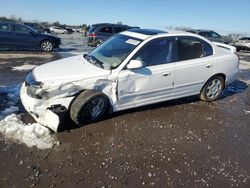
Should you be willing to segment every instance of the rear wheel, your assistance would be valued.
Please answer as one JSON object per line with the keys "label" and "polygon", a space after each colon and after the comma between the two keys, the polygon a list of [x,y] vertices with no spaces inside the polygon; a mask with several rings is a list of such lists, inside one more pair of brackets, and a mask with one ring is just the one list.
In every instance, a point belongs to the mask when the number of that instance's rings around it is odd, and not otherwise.
{"label": "rear wheel", "polygon": [[46,40],[42,42],[41,45],[41,50],[47,52],[51,52],[53,49],[53,45],[51,41],[47,40]]}
{"label": "rear wheel", "polygon": [[71,105],[70,110],[70,116],[73,121],[78,125],[82,125],[88,123],[94,122],[102,118],[104,115],[107,109],[108,105],[108,98],[103,94],[99,92],[90,90],[84,90],[80,95],[75,98]]}
{"label": "rear wheel", "polygon": [[217,100],[220,96],[225,86],[225,81],[223,77],[219,76],[215,76],[211,78],[206,82],[206,83],[203,88],[200,94],[200,99],[207,102],[211,102]]}

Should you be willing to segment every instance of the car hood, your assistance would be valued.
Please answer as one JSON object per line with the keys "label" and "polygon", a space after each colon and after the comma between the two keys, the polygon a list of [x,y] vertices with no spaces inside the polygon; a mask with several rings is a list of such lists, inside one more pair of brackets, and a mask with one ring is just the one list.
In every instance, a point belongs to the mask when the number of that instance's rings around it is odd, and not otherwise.
{"label": "car hood", "polygon": [[82,55],[78,55],[80,56],[76,56],[67,58],[60,60],[55,61],[45,64],[39,66],[34,69],[33,70],[33,76],[35,77],[36,81],[43,82],[54,82],[69,81],[73,81],[92,78],[96,77],[105,76],[111,74],[111,70],[106,70],[98,67],[90,63],[86,60],[84,59]]}

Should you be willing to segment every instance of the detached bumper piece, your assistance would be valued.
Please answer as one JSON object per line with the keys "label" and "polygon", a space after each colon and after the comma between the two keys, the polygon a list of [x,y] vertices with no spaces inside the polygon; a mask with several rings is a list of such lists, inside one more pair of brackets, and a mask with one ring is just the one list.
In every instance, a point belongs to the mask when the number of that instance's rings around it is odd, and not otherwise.
{"label": "detached bumper piece", "polygon": [[54,105],[48,108],[47,107],[45,118],[46,116],[46,121],[49,126],[49,128],[56,132],[59,132],[64,130],[64,124],[68,121],[69,117],[68,111],[67,111],[66,107],[59,105]]}

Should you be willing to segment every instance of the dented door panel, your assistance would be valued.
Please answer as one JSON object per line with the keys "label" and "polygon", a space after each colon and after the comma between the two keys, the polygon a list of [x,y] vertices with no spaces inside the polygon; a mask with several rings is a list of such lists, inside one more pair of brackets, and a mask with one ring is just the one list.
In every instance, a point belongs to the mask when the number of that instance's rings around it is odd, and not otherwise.
{"label": "dented door panel", "polygon": [[145,102],[151,101],[153,102],[164,98],[165,99],[172,96],[174,76],[174,62],[169,64],[159,65],[140,68],[141,69],[129,70],[122,70],[119,75],[118,86],[118,105],[123,106],[139,106]]}

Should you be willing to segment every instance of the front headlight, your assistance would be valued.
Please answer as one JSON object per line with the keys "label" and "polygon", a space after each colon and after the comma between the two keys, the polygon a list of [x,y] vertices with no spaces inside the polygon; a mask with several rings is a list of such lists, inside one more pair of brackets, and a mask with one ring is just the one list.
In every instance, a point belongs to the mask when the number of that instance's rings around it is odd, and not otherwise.
{"label": "front headlight", "polygon": [[43,90],[38,86],[30,85],[32,86],[28,86],[27,89],[27,95],[28,95],[33,98],[40,99],[47,99],[48,97],[48,92]]}
{"label": "front headlight", "polygon": [[25,85],[27,86],[27,93],[30,97],[38,99],[44,99],[48,98],[48,92],[43,90],[42,87],[42,82],[40,82],[36,81],[32,73],[32,72],[28,74],[25,81]]}

